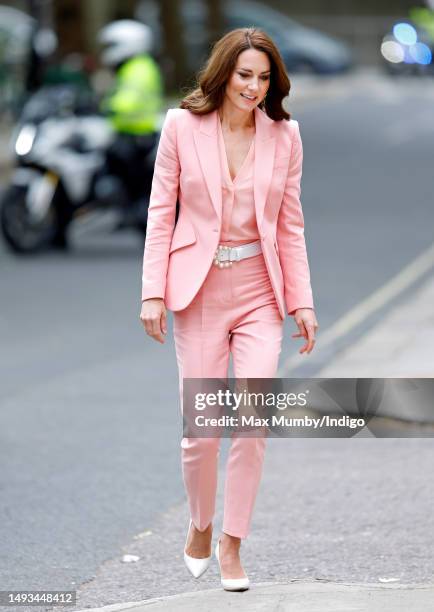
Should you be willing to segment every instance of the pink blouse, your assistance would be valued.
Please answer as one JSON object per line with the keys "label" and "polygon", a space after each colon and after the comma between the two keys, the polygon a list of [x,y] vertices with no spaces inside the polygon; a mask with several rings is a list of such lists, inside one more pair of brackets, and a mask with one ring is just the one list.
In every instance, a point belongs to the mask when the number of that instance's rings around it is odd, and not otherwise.
{"label": "pink blouse", "polygon": [[253,139],[247,155],[234,180],[233,181],[230,175],[222,129],[220,120],[218,120],[218,133],[221,172],[222,180],[222,227],[220,239],[220,243],[231,244],[239,244],[251,242],[259,239],[259,234],[257,226],[254,201],[253,183],[254,177],[254,158],[255,136]]}

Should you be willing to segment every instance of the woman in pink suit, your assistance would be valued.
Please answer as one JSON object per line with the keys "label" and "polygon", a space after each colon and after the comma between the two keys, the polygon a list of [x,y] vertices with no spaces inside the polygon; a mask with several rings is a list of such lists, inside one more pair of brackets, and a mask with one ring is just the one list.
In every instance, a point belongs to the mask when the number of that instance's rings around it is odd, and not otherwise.
{"label": "woman in pink suit", "polygon": [[[281,349],[283,320],[286,312],[294,317],[299,333],[292,336],[306,338],[300,353],[310,353],[314,346],[317,322],[314,310],[304,235],[304,226],[300,195],[303,152],[298,123],[282,108],[282,100],[289,94],[290,84],[282,59],[272,40],[262,31],[255,28],[244,28],[229,32],[215,44],[210,57],[199,75],[197,88],[184,98],[179,108],[167,111],[157,154],[150,201],[143,264],[141,320],[148,335],[162,343],[167,332],[166,308],[173,311],[175,344],[180,378],[181,409],[184,378],[226,378],[231,352],[235,378],[271,378],[275,376]],[[262,470],[265,442],[263,437],[232,437],[226,473],[223,529],[215,551],[220,566],[222,586],[229,590],[244,590],[250,585],[241,564],[239,554],[241,540],[247,537]],[[208,568],[211,557],[212,521],[214,515],[220,438],[183,438],[181,443],[183,474],[191,516],[183,558],[194,577],[198,577]],[[179,200],[179,214],[175,228],[176,201]]]}

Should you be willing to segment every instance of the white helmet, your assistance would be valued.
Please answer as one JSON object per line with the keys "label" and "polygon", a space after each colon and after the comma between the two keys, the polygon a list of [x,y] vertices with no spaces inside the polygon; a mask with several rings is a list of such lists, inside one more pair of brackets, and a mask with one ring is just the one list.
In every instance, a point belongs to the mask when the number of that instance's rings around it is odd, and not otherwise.
{"label": "white helmet", "polygon": [[99,32],[98,39],[101,44],[105,47],[101,54],[101,60],[104,65],[109,66],[114,66],[130,58],[142,53],[147,53],[151,50],[153,43],[153,37],[151,29],[146,25],[137,21],[131,20],[119,20],[108,24]]}

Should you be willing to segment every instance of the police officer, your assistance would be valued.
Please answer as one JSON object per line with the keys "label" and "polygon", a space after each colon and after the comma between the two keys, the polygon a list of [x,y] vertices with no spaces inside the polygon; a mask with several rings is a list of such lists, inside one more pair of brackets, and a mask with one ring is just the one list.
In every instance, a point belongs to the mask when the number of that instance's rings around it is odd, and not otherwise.
{"label": "police officer", "polygon": [[150,177],[144,181],[144,166],[143,159],[156,144],[163,103],[163,85],[160,69],[150,52],[153,46],[152,30],[145,24],[132,20],[119,20],[108,24],[99,32],[99,41],[102,45],[101,60],[103,65],[113,70],[115,74],[114,86],[103,99],[101,109],[108,117],[113,126],[118,133],[118,137],[110,152],[111,170],[123,179],[129,202],[124,202],[124,215],[118,227],[128,226],[130,218],[134,218],[130,201],[143,197],[143,188],[150,183]]}

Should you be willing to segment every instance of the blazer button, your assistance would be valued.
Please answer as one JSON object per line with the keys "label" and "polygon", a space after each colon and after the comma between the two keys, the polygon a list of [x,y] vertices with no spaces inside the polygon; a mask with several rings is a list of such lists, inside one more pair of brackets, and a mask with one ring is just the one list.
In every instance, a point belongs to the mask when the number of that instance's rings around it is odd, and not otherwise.
{"label": "blazer button", "polygon": [[262,235],[262,241],[265,241],[265,235]]}
{"label": "blazer button", "polygon": [[214,228],[213,227],[213,232],[218,232],[218,229]]}

